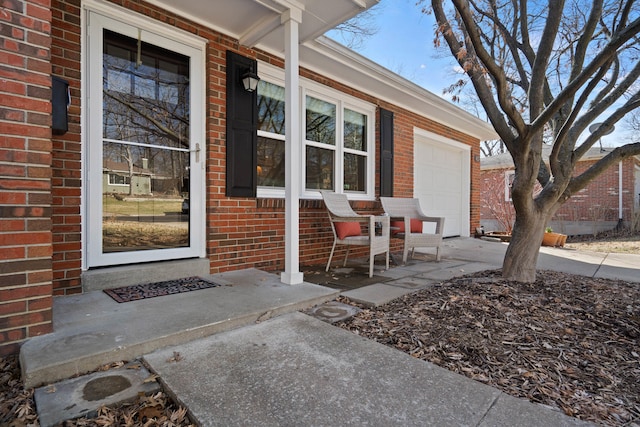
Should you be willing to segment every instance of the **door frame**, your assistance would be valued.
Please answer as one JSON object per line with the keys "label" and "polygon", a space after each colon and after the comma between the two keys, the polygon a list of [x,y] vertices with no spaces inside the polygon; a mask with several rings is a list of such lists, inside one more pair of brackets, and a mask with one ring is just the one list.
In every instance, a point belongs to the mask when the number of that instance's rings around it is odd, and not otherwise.
{"label": "door frame", "polygon": [[[94,0],[83,1],[81,51],[82,76],[81,83],[82,105],[81,116],[82,130],[81,135],[83,176],[82,207],[82,244],[83,248],[82,269],[86,270],[93,267],[113,266],[154,261],[206,257],[205,220],[205,186],[206,140],[205,105],[206,40],[175,28],[158,22],[121,7]],[[108,253],[102,253],[102,144],[92,147],[89,141],[102,138],[102,78],[96,78],[100,82],[94,83],[95,76],[102,76],[102,28],[107,28],[137,39],[139,32],[142,40],[190,56],[190,155],[191,175],[190,182],[189,247]],[[95,52],[99,52],[99,61],[95,57]],[[199,153],[194,149],[199,144]]]}

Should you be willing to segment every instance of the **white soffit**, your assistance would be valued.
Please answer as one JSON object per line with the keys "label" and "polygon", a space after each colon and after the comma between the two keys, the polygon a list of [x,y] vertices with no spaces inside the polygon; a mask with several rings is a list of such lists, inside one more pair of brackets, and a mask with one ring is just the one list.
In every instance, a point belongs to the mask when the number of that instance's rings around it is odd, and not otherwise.
{"label": "white soffit", "polygon": [[300,43],[314,39],[343,22],[378,3],[379,0],[208,0],[149,0],[148,2],[220,32],[238,39],[242,45],[249,47],[258,47],[273,52],[284,52],[284,28],[281,23],[281,15],[289,9],[299,9],[302,13],[302,21],[299,29]]}

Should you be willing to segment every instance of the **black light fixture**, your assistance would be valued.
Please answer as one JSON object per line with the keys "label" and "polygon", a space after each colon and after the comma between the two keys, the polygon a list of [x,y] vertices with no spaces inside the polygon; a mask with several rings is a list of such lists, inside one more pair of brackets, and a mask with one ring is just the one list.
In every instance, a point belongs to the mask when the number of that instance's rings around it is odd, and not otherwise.
{"label": "black light fixture", "polygon": [[254,72],[252,68],[249,68],[242,76],[242,82],[245,90],[249,92],[254,92],[257,88],[257,86],[260,80],[259,76]]}

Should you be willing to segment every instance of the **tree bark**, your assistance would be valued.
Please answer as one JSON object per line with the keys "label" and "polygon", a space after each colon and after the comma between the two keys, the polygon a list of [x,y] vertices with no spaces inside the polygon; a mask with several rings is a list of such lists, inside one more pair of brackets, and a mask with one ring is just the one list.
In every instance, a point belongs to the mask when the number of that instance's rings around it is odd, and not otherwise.
{"label": "tree bark", "polygon": [[530,213],[524,214],[516,214],[516,218],[510,243],[507,249],[503,263],[503,267],[502,274],[504,278],[521,282],[531,283],[535,281],[537,261],[545,227],[547,223],[548,216],[543,213]]}

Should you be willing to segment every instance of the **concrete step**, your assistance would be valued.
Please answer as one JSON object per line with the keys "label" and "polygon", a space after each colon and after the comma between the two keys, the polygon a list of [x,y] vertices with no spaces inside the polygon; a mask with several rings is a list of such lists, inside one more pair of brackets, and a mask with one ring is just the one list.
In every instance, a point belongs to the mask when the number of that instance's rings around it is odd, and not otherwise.
{"label": "concrete step", "polygon": [[177,260],[128,265],[117,266],[85,271],[82,275],[82,282],[83,292],[97,291],[112,288],[131,285],[177,279],[185,277],[196,276],[204,276],[209,274],[210,264],[208,258],[197,258],[193,259]]}
{"label": "concrete step", "polygon": [[197,339],[257,322],[286,313],[306,309],[335,298],[340,291],[309,283],[294,285],[283,284],[277,275],[253,269],[204,276],[224,286],[118,304],[102,291],[55,298],[53,314],[54,333],[33,338],[24,343],[21,349],[20,360],[25,387],[30,388],[89,372],[105,364],[123,360],[132,360],[163,347],[179,345]]}

